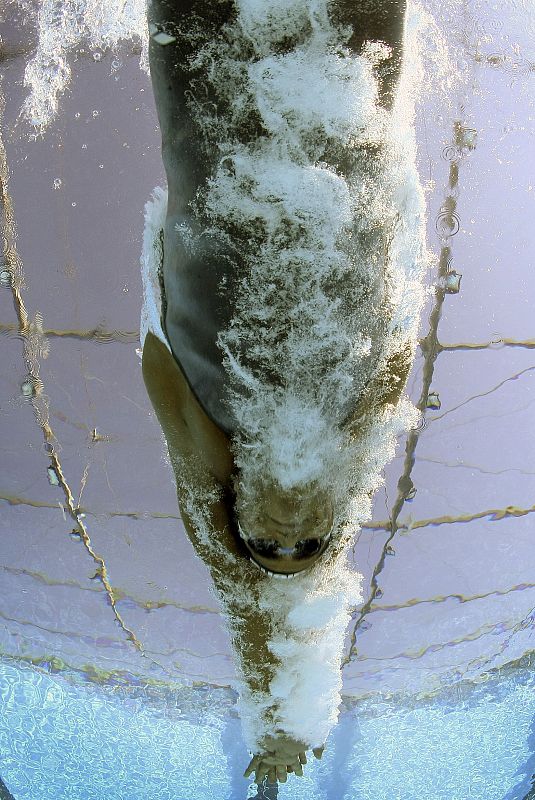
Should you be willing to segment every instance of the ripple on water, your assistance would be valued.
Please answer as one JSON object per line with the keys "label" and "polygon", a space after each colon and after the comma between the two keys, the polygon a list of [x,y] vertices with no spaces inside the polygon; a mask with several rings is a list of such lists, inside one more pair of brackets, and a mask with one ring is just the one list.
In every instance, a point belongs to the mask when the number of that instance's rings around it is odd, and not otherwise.
{"label": "ripple on water", "polygon": [[460,219],[458,214],[454,210],[442,208],[435,219],[435,228],[437,233],[441,239],[447,239],[457,234],[460,228]]}
{"label": "ripple on water", "polygon": [[495,69],[498,69],[509,75],[516,75],[527,74],[533,71],[534,66],[532,62],[519,54],[512,55],[507,53],[499,52],[494,52],[479,56],[478,60]]}
{"label": "ripple on water", "polygon": [[421,413],[415,426],[411,430],[419,434],[423,432],[428,426],[428,422],[424,413]]}
{"label": "ripple on water", "polygon": [[452,162],[460,159],[462,155],[462,151],[455,143],[451,143],[442,148],[441,156],[445,161]]}

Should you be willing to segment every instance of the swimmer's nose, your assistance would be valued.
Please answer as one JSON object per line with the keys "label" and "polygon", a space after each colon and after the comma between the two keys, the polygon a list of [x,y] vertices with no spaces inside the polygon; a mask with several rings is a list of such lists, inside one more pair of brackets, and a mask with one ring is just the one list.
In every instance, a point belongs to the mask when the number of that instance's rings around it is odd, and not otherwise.
{"label": "swimmer's nose", "polygon": [[324,541],[331,534],[331,520],[326,517],[324,519],[317,516],[310,520],[302,521],[298,519],[283,523],[279,520],[268,515],[269,523],[267,527],[269,538],[276,547],[277,555],[284,557],[292,557],[295,553],[296,547],[307,550],[311,554],[320,549]]}
{"label": "swimmer's nose", "polygon": [[300,529],[297,521],[293,519],[287,522],[282,522],[268,514],[268,524],[271,536],[279,543],[279,549],[287,549],[291,550],[295,545],[299,538],[300,530],[302,535],[302,528]]}
{"label": "swimmer's nose", "polygon": [[267,523],[266,527],[269,531],[270,535],[279,543],[281,547],[293,548],[298,540],[303,539],[303,534],[313,537],[323,537],[329,532],[332,524],[332,517],[329,513],[322,512],[309,515],[296,513],[291,513],[284,516],[267,513]]}
{"label": "swimmer's nose", "polygon": [[298,531],[293,525],[291,529],[279,531],[274,525],[270,532],[272,537],[278,544],[278,548],[279,552],[284,553],[285,551],[292,552],[298,540],[303,536],[302,532]]}

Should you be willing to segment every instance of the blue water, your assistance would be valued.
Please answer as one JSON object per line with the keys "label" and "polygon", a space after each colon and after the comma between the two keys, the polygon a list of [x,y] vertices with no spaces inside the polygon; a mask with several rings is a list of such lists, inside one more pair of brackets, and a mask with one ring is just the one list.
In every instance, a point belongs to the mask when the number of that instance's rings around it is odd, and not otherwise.
{"label": "blue water", "polygon": [[[383,570],[381,588],[392,612],[376,609],[370,644],[362,637],[363,676],[388,676],[393,652],[423,652],[421,672],[432,662],[429,642],[440,643],[440,668],[459,643],[452,668],[494,653],[510,661],[529,647],[532,536],[527,515],[533,511],[530,387],[516,378],[529,372],[533,336],[530,221],[534,217],[529,137],[533,132],[533,0],[498,3],[446,1],[444,19],[458,17],[451,30],[467,60],[466,99],[443,109],[439,97],[430,97],[422,133],[422,179],[429,179],[429,206],[432,247],[450,255],[464,276],[461,293],[446,299],[440,332],[442,342],[472,342],[477,348],[443,351],[432,389],[442,396],[443,412],[427,429],[428,441],[412,475],[418,492],[396,541],[396,567]],[[197,568],[185,560],[178,572],[170,567],[185,553],[176,532],[174,488],[151,465],[161,466],[161,436],[148,417],[133,344],[139,313],[138,255],[142,205],[161,173],[156,125],[147,78],[137,78],[138,55],[128,57],[134,69],[116,75],[113,58],[96,53],[77,62],[70,95],[61,96],[60,125],[43,142],[25,141],[17,122],[24,68],[19,54],[1,87],[12,92],[2,130],[13,174],[11,185],[25,264],[24,298],[32,320],[39,313],[53,334],[50,360],[41,368],[70,483],[90,479],[82,501],[91,511],[91,535],[106,548],[113,585],[125,590],[122,601],[154,650],[188,653],[176,632],[186,631],[184,608],[206,601],[187,586],[176,588],[177,574],[193,584]],[[16,800],[285,800],[535,800],[535,672],[512,667],[475,686],[461,683],[430,700],[380,698],[344,707],[321,762],[311,758],[303,776],[263,792],[242,775],[248,760],[233,692],[208,687],[178,690],[85,683],[66,673],[52,674],[0,657],[0,777]],[[27,431],[27,398],[15,403],[27,369],[18,351],[11,357],[1,408],[9,432],[5,472],[15,500],[3,509],[6,586],[4,597],[20,609],[6,625],[5,652],[29,652],[19,637],[29,623],[52,630],[50,641],[28,639],[33,653],[73,654],[101,667],[110,653],[122,654],[103,595],[86,591],[95,567],[64,545],[65,500],[48,481],[41,439]],[[479,141],[463,155],[460,184],[447,185],[457,115]],[[58,54],[78,23],[71,4],[51,1],[43,5],[62,23],[55,27]],[[101,317],[115,333],[79,343],[63,334],[97,328]],[[357,554],[372,577],[375,544],[363,537]],[[399,649],[376,646],[406,624]],[[464,407],[468,414],[437,430],[438,419]],[[108,26],[105,13],[83,23],[97,33]],[[149,626],[144,615],[160,598],[166,601]],[[203,646],[207,631],[192,617],[191,628]],[[458,205],[459,218],[444,210],[444,194]],[[188,676],[211,648],[193,654]],[[408,599],[398,587],[419,577]],[[120,16],[122,3],[108,3],[108,16]],[[13,320],[11,305],[0,321],[6,331]],[[96,424],[103,435],[99,444],[87,437]],[[113,284],[108,267],[117,262],[121,276]],[[131,355],[119,354],[122,328]],[[135,1],[136,19],[144,20],[143,3]],[[136,520],[135,539],[122,519]],[[502,505],[505,513],[479,513]],[[51,85],[43,80],[45,107]],[[87,382],[103,387],[100,398]],[[406,658],[394,665],[402,676]],[[170,516],[150,516],[151,507]],[[175,604],[181,622],[171,622]],[[20,346],[14,337],[5,352]],[[456,515],[447,532],[446,515]],[[413,596],[423,602],[406,607]],[[145,470],[126,469],[142,462]],[[473,527],[464,525],[473,511]]]}
{"label": "blue water", "polygon": [[[0,666],[0,774],[16,800],[226,800],[264,797],[250,781],[241,776],[248,759],[241,737],[239,720],[233,709],[234,696],[225,690],[186,690],[182,694],[137,688],[102,687],[96,684],[76,685],[61,675],[51,675],[4,661]],[[307,764],[304,778],[290,777],[287,784],[269,790],[264,796],[305,800],[516,800],[528,798],[535,766],[535,672],[517,669],[476,686],[456,689],[452,695],[408,704],[376,699],[345,710],[328,742],[322,761]]]}

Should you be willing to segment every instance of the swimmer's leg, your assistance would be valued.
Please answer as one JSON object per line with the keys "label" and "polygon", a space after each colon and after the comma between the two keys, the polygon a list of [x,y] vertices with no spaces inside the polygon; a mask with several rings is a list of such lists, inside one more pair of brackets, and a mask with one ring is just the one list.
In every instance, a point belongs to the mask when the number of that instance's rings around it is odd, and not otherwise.
{"label": "swimmer's leg", "polygon": [[[197,117],[198,106],[206,107],[216,118],[225,115],[215,89],[207,78],[207,64],[194,64],[195,57],[219,40],[224,25],[231,19],[236,7],[231,0],[150,0],[148,10],[150,37],[149,54],[153,89],[162,137],[162,156],[167,177],[168,199],[163,241],[163,328],[173,353],[189,383],[208,411],[225,428],[231,425],[221,403],[225,375],[217,342],[218,332],[227,328],[233,307],[227,301],[233,291],[233,276],[225,243],[203,230],[209,225],[195,216],[193,201],[206,184],[221,156],[216,140],[208,141]],[[219,291],[224,282],[226,295]]]}
{"label": "swimmer's leg", "polygon": [[378,71],[381,104],[387,108],[391,107],[399,77],[402,60],[402,51],[406,6],[406,0],[346,0],[334,0],[331,7],[331,17],[333,22],[351,27],[353,32],[347,45],[358,54],[366,42],[371,41],[383,42],[391,48],[391,55],[381,65]]}
{"label": "swimmer's leg", "polygon": [[[197,190],[209,174],[209,166],[200,146],[199,134],[187,105],[187,99],[191,81],[198,77],[189,66],[191,60],[204,43],[215,37],[217,31],[230,17],[233,7],[232,0],[212,0],[208,3],[201,0],[149,0],[148,11],[148,20],[151,32],[149,54],[152,84],[162,137],[162,155],[169,185],[169,209],[172,214],[182,212],[194,197]],[[158,32],[174,38],[171,42],[159,36]]]}

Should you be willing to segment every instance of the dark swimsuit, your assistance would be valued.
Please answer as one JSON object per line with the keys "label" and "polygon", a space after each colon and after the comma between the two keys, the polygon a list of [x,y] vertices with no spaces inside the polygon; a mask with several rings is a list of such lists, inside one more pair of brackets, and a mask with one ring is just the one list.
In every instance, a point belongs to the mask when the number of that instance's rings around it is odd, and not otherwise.
{"label": "dark swimsuit", "polygon": [[[201,237],[190,206],[200,188],[204,186],[221,156],[215,143],[211,151],[199,145],[200,136],[187,105],[187,96],[196,77],[202,85],[202,75],[195,76],[187,69],[188,61],[202,44],[216,35],[223,23],[231,17],[235,9],[232,0],[180,0],[153,0],[149,5],[149,22],[152,28],[177,37],[164,46],[152,37],[150,44],[151,75],[162,136],[162,154],[168,182],[168,209],[164,232],[162,325],[172,352],[202,408],[217,426],[230,436],[237,428],[225,399],[225,387],[228,381],[223,364],[223,355],[217,343],[218,332],[228,328],[233,315],[236,292],[236,260],[224,243],[206,234]],[[341,22],[352,24],[355,33],[349,45],[358,51],[363,43],[357,32],[371,28],[378,12],[369,9],[389,3],[364,2],[360,8],[348,0],[332,2],[333,13],[338,15]],[[399,49],[405,3],[396,0],[388,17],[390,29],[385,31],[385,21],[381,18],[383,36],[377,35]],[[199,31],[196,43],[179,34],[182,30]],[[189,231],[194,236],[195,248],[187,247]],[[391,66],[392,76],[396,79],[396,68]]]}
{"label": "dark swimsuit", "polygon": [[[188,230],[195,236],[199,233],[189,205],[214,168],[198,146],[199,133],[195,128],[186,104],[185,94],[189,87],[190,76],[183,67],[190,55],[183,39],[177,36],[177,41],[163,46],[152,39],[150,46],[151,74],[162,136],[162,153],[168,181],[168,209],[164,232],[163,253],[163,268],[162,325],[172,352],[202,408],[214,423],[227,434],[232,434],[236,425],[224,401],[226,376],[217,342],[218,332],[227,328],[233,313],[234,273],[221,242],[206,235],[196,238],[194,250],[188,247]],[[178,24],[188,24],[194,3],[154,0],[149,8],[149,22],[172,34]],[[217,12],[225,14],[225,4],[215,3],[213,26],[217,21]],[[203,16],[210,17],[211,11],[203,4]],[[209,38],[211,28],[208,20],[205,35]]]}

